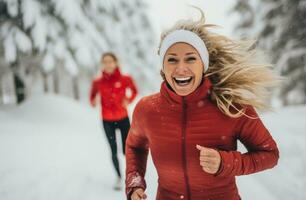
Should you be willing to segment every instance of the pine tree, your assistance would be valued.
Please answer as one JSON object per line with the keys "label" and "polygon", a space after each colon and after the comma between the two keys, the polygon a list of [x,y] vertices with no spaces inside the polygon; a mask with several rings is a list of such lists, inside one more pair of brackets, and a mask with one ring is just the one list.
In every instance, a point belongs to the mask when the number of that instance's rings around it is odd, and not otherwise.
{"label": "pine tree", "polygon": [[[157,43],[155,37],[156,33],[152,26],[151,20],[147,13],[149,12],[149,7],[146,1],[140,0],[118,0],[108,4],[103,1],[91,0],[89,7],[95,7],[88,10],[92,11],[89,13],[90,19],[94,21],[100,31],[105,37],[106,42],[109,46],[106,50],[113,51],[118,54],[124,71],[131,73],[136,80],[140,83],[142,83],[140,87],[143,92],[151,91],[157,87],[158,83],[156,80],[159,76],[157,67],[159,67],[157,64],[158,59],[156,55]],[[102,21],[104,23],[98,23]]]}
{"label": "pine tree", "polygon": [[[51,74],[54,80],[61,80],[55,68],[62,66],[73,78],[71,79],[74,85],[80,72],[90,74],[98,68],[101,54],[106,51],[113,51],[118,54],[125,71],[130,72],[138,81],[147,80],[140,87],[141,91],[146,88],[151,89],[156,86],[153,77],[156,65],[156,59],[152,56],[155,43],[155,34],[150,19],[147,14],[147,6],[143,1],[139,0],[124,1],[124,0],[113,1],[107,0],[35,0],[2,0],[0,3],[0,46],[2,50],[0,56],[4,58],[9,66],[14,62],[21,63],[19,60],[23,60],[27,61],[35,58],[37,67],[41,67],[45,80]],[[50,87],[46,85],[48,81],[44,80],[45,86],[45,90]],[[54,84],[55,91],[58,91],[58,85]],[[73,85],[73,90],[79,87]]]}
{"label": "pine tree", "polygon": [[306,103],[306,33],[306,4],[304,0],[262,0],[257,2],[252,7],[256,12],[255,19],[256,23],[250,28],[254,30],[254,35],[258,35],[259,45],[271,54],[272,61],[275,65],[276,70],[285,78],[278,92],[278,95],[283,105]]}
{"label": "pine tree", "polygon": [[254,2],[252,0],[248,1],[242,0],[237,0],[233,7],[232,6],[231,12],[238,13],[239,17],[240,17],[239,20],[236,25],[235,30],[236,33],[240,34],[240,37],[245,38],[251,37],[254,33],[255,19],[256,19],[255,14],[255,13],[252,2]]}

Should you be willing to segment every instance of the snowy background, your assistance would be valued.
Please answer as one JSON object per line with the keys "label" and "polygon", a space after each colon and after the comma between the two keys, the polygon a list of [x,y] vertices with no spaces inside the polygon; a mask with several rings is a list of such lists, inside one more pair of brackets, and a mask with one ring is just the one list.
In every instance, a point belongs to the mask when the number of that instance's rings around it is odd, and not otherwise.
{"label": "snowy background", "polygon": [[[0,0],[0,192],[0,200],[33,200],[106,199],[113,200],[124,199],[124,192],[112,190],[115,179],[115,172],[112,166],[109,148],[101,126],[98,108],[92,109],[88,103],[88,92],[91,81],[99,72],[99,61],[101,53],[112,50],[119,56],[122,70],[133,77],[140,91],[138,99],[142,96],[157,91],[160,83],[159,71],[160,67],[156,53],[160,32],[180,18],[200,16],[188,4],[196,5],[204,10],[208,22],[222,26],[215,31],[237,39],[246,37],[258,39],[258,44],[266,53],[275,67],[275,71],[284,77],[284,81],[271,98],[275,111],[261,114],[263,120],[277,142],[280,149],[281,157],[278,165],[275,169],[248,176],[238,177],[239,190],[243,199],[252,200],[306,200],[306,123],[306,0],[272,0],[226,0],[155,0],[46,0]],[[149,157],[147,176],[149,199],[154,199],[157,185],[156,172]],[[121,170],[124,171],[124,157],[120,155]],[[131,115],[137,99],[129,109]]]}

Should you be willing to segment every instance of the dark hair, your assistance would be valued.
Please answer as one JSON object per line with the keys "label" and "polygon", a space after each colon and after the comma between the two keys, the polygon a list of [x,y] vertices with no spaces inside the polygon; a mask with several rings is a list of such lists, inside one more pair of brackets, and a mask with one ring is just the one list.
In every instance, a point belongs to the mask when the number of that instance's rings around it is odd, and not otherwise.
{"label": "dark hair", "polygon": [[107,56],[108,56],[112,57],[115,62],[118,62],[118,58],[117,57],[114,53],[110,52],[105,52],[107,53],[103,53],[101,59],[102,60]]}

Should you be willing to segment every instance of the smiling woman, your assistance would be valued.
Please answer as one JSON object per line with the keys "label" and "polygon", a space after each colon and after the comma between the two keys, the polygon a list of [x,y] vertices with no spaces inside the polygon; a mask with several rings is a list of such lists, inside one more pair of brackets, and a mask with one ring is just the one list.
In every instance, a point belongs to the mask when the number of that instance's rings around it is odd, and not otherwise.
{"label": "smiling woman", "polygon": [[[269,65],[259,63],[258,51],[252,46],[248,46],[245,42],[236,41],[208,31],[213,25],[206,24],[203,15],[199,21],[184,20],[180,21],[167,31],[162,34],[159,53],[162,64],[161,74],[164,80],[159,93],[142,98],[137,104],[133,114],[132,124],[128,136],[126,147],[126,191],[128,199],[137,200],[146,199],[145,188],[146,190],[145,176],[148,151],[150,150],[154,164],[158,173],[158,187],[156,200],[175,200],[179,199],[196,200],[210,199],[219,200],[241,200],[235,181],[235,176],[254,173],[274,167],[277,163],[279,156],[279,152],[275,141],[256,113],[255,108],[269,107],[265,102],[263,95],[267,94],[267,88],[277,82],[277,77],[269,67]],[[245,145],[249,152],[245,153],[237,152],[237,143],[238,139]]]}

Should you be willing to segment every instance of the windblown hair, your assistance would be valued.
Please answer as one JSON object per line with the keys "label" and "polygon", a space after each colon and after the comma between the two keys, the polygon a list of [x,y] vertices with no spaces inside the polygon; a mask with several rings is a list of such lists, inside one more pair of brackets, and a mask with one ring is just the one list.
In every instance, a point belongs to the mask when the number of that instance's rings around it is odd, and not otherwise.
{"label": "windblown hair", "polygon": [[[273,72],[271,64],[266,63],[263,53],[256,48],[256,41],[252,40],[233,40],[229,38],[210,31],[208,30],[218,26],[211,24],[206,24],[204,14],[202,10],[197,8],[201,14],[201,18],[197,21],[191,20],[191,19],[179,21],[171,28],[162,33],[160,45],[167,35],[173,31],[182,29],[194,32],[204,41],[209,53],[209,69],[204,73],[204,78],[209,78],[212,84],[211,93],[210,98],[224,114],[235,118],[245,114],[246,108],[248,106],[252,106],[258,109],[264,109],[266,110],[271,108],[267,100],[270,95],[271,89],[279,83],[280,77]],[[164,79],[164,77],[162,70],[161,74]]]}

